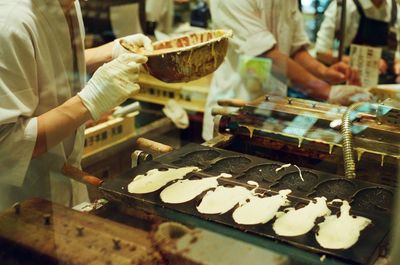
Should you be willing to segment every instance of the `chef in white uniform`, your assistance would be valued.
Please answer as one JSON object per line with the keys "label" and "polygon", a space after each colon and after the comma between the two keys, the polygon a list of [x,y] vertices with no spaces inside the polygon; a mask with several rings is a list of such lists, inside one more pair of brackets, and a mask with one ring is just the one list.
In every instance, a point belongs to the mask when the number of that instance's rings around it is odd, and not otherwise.
{"label": "chef in white uniform", "polygon": [[[251,100],[266,94],[287,96],[287,80],[295,87],[308,95],[317,99],[326,100],[336,103],[345,103],[351,94],[362,92],[358,88],[353,88],[345,90],[339,87],[332,89],[330,85],[351,79],[354,84],[360,82],[348,67],[342,63],[327,68],[309,55],[306,49],[309,44],[303,25],[303,19],[300,13],[297,0],[237,0],[233,1],[211,0],[210,5],[214,28],[225,28],[233,30],[233,38],[230,42],[227,56],[224,62],[214,74],[207,101],[203,129],[203,137],[206,141],[212,138],[213,124],[213,118],[211,114],[211,109],[216,106],[219,99],[228,98],[239,98],[245,100]],[[267,89],[256,89],[252,86],[246,86],[240,76],[238,69],[238,63],[241,55],[267,57],[273,60],[272,72],[275,76],[270,79]]]}
{"label": "chef in white uniform", "polygon": [[[42,197],[69,206],[88,200],[87,192],[85,186],[69,179],[61,174],[62,166],[66,163],[79,167],[83,145],[83,124],[90,119],[98,119],[101,114],[120,104],[133,93],[137,92],[139,88],[136,84],[140,70],[140,65],[146,61],[146,57],[133,54],[124,54],[118,43],[111,43],[101,47],[84,51],[83,40],[83,27],[78,1],[70,0],[2,0],[0,4],[0,183],[0,210],[18,201],[33,197]],[[151,41],[143,35],[135,35],[127,39],[139,45],[151,50]],[[95,72],[92,78],[86,83],[85,71]]]}
{"label": "chef in white uniform", "polygon": [[[399,44],[398,40],[400,35],[400,5],[393,0],[350,0],[346,2],[346,23],[344,31],[344,48],[348,50],[351,44],[355,44],[373,46],[388,46],[388,42],[394,43],[392,48],[395,52],[395,62],[389,65],[393,65],[395,74],[400,74],[400,61]],[[333,46],[336,32],[340,29],[340,13],[337,9],[338,1],[332,1],[325,12],[323,21],[317,35],[316,46],[317,55],[320,60],[328,64],[332,63],[336,59],[333,53]],[[382,59],[380,63],[380,72],[384,73],[388,71],[388,63]],[[350,60],[346,55],[345,61]],[[370,34],[372,30],[376,33]],[[364,31],[366,36],[363,36]]]}
{"label": "chef in white uniform", "polygon": [[146,0],[146,21],[158,23],[156,29],[161,32],[168,34],[172,32],[173,21],[174,11],[174,0]]}

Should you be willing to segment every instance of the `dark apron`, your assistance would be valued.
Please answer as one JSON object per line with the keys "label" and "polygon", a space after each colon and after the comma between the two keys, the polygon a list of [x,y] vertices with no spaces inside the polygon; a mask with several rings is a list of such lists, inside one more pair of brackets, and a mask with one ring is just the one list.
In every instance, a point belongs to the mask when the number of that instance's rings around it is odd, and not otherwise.
{"label": "dark apron", "polygon": [[395,0],[392,0],[392,5],[391,18],[389,22],[386,22],[374,19],[368,18],[365,14],[359,0],[353,0],[354,4],[355,4],[360,15],[360,22],[358,30],[355,38],[352,43],[359,45],[363,45],[382,48],[382,57],[386,62],[388,66],[388,70],[385,75],[380,75],[379,79],[379,83],[384,84],[395,83],[396,76],[393,69],[395,58],[395,52],[397,48],[397,38],[395,33],[390,30],[391,27],[393,27],[397,20],[397,5]]}

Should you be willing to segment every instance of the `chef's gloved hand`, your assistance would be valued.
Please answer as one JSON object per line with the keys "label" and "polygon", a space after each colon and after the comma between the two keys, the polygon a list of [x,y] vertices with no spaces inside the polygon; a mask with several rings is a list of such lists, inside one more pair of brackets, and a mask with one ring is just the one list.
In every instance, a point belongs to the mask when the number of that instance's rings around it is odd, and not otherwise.
{"label": "chef's gloved hand", "polygon": [[[142,48],[147,52],[152,52],[153,48],[151,39],[146,36],[142,34],[133,34],[135,35],[130,35],[123,38],[125,41],[138,48],[138,49]],[[125,53],[131,53],[123,47],[122,47],[120,43],[120,39],[115,39],[114,44],[112,52],[112,58],[114,59],[121,55]]]}
{"label": "chef's gloved hand", "polygon": [[86,108],[89,110],[93,119],[96,120],[100,118],[101,114],[108,111],[122,103],[129,97],[139,92],[140,87],[137,83],[140,71],[140,66],[147,61],[147,57],[140,55],[131,53],[129,54],[124,54],[100,67],[94,74],[87,84],[78,94]]}
{"label": "chef's gloved hand", "polygon": [[337,85],[335,86],[331,86],[329,97],[327,101],[330,103],[335,104],[348,106],[356,102],[365,101],[369,101],[372,99],[372,95],[364,88],[358,86],[346,85]]}
{"label": "chef's gloved hand", "polygon": [[187,112],[185,111],[183,107],[178,104],[175,100],[171,99],[170,99],[162,110],[165,115],[174,123],[177,128],[181,129],[185,129],[189,127],[189,120]]}

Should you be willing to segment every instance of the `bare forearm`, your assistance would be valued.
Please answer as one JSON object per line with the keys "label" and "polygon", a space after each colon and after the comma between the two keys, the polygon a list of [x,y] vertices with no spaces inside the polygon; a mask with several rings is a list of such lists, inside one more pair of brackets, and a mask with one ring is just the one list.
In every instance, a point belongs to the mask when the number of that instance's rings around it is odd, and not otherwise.
{"label": "bare forearm", "polygon": [[[331,65],[338,62],[338,58],[333,55],[332,52],[318,52],[317,55],[318,60],[323,63],[327,65]],[[349,64],[350,62],[350,57],[348,56],[343,56],[342,58],[342,62]]]}
{"label": "bare forearm", "polygon": [[113,42],[94,48],[88,49],[85,50],[85,55],[86,67],[89,74],[90,74],[94,73],[97,69],[98,68],[103,65],[103,64],[112,60],[112,56]]}
{"label": "bare forearm", "polygon": [[294,54],[293,59],[295,61],[299,64],[303,66],[306,70],[315,76],[320,79],[324,79],[324,74],[327,70],[327,67],[323,64],[315,59],[305,50],[301,50]]}
{"label": "bare forearm", "polygon": [[47,112],[41,115],[37,118],[38,130],[37,138],[33,154],[33,158],[45,153],[49,149],[59,143],[67,137],[75,132],[78,127],[79,127],[91,118],[90,114],[77,95],[58,107]]}
{"label": "bare forearm", "polygon": [[273,74],[279,78],[288,78],[291,83],[297,88],[304,92],[308,95],[315,98],[324,100],[328,98],[330,88],[329,84],[319,79],[308,71],[301,65],[286,55],[282,53],[277,49],[273,49],[265,54],[265,56],[273,60],[273,69],[272,67]]}

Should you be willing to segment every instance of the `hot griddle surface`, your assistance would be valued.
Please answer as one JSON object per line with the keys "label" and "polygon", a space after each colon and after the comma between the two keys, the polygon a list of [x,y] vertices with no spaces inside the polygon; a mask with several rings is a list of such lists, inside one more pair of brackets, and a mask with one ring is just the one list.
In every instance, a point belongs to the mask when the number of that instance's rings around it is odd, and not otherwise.
{"label": "hot griddle surface", "polygon": [[[298,171],[295,167],[289,167],[278,172],[274,171],[282,163],[230,151],[193,144],[190,144],[182,148],[162,156],[153,161],[148,161],[124,174],[119,178],[106,180],[100,189],[104,192],[109,199],[122,201],[133,206],[152,211],[158,207],[165,208],[181,213],[198,217],[205,220],[225,225],[243,232],[286,243],[308,251],[322,255],[328,255],[351,264],[369,264],[374,261],[383,245],[390,228],[390,215],[394,191],[389,187],[385,187],[357,180],[349,180],[321,172],[302,168],[304,183],[300,178]],[[276,235],[272,228],[275,218],[266,224],[248,226],[236,224],[233,220],[232,215],[233,210],[221,215],[206,215],[199,213],[196,209],[205,192],[192,201],[181,204],[168,204],[161,201],[159,195],[162,190],[147,194],[130,194],[127,190],[127,186],[137,174],[145,174],[149,169],[171,167],[190,166],[192,165],[200,167],[202,171],[189,173],[185,178],[199,178],[214,176],[222,172],[232,173],[233,178],[229,179],[219,178],[220,185],[239,185],[251,188],[246,182],[250,180],[258,181],[260,187],[258,191],[273,195],[282,189],[289,188],[293,191],[288,197],[291,203],[290,207],[297,207],[308,204],[311,199],[318,196],[326,196],[328,200],[337,199],[347,200],[352,204],[352,214],[363,216],[372,219],[372,224],[362,231],[359,241],[351,248],[346,250],[330,250],[322,248],[315,239],[315,231],[311,231],[303,236],[291,237],[283,237]],[[331,205],[332,214],[338,213],[340,205]]]}

